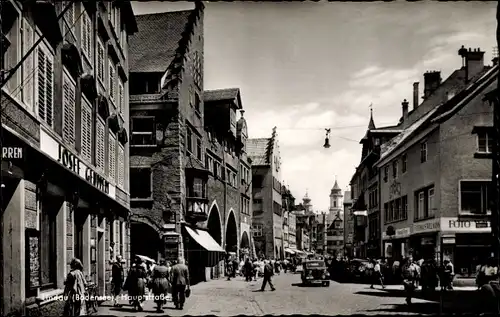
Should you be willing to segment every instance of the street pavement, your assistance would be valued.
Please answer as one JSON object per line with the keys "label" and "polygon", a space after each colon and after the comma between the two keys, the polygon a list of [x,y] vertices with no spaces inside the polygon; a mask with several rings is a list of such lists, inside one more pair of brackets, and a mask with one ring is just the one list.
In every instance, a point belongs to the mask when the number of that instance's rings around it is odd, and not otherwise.
{"label": "street pavement", "polygon": [[301,286],[299,274],[282,273],[272,278],[277,291],[271,291],[268,286],[266,291],[260,293],[261,279],[256,282],[246,282],[240,277],[228,281],[224,279],[210,281],[192,286],[192,292],[185,305],[184,310],[175,310],[171,301],[164,308],[164,313],[156,313],[154,304],[151,300],[144,303],[144,311],[140,313],[134,311],[125,301],[120,302],[125,306],[118,308],[112,307],[111,303],[107,302],[100,306],[98,315],[131,316],[149,316],[153,315],[162,316],[202,315],[233,316],[241,314],[258,316],[265,315],[293,314],[348,315],[355,314],[378,315],[402,315],[413,316],[439,313],[440,307],[439,302],[415,298],[411,306],[406,305],[402,286],[391,286],[384,290],[379,287],[371,290],[367,284],[342,284],[332,281],[329,287],[307,287]]}

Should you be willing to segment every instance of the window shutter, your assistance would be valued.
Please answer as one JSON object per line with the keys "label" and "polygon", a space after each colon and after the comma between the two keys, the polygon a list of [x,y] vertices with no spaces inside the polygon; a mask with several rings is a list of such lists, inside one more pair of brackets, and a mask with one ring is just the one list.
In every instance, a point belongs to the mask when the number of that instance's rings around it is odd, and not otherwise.
{"label": "window shutter", "polygon": [[[74,4],[71,4],[69,9],[68,9],[65,14],[66,26],[69,28],[67,29],[71,29],[74,23],[74,8],[75,10]],[[71,3],[68,1],[67,0],[64,4],[64,8],[65,7]]]}
{"label": "window shutter", "polygon": [[62,128],[63,135],[63,139],[70,145],[74,147],[75,145],[75,91],[76,87],[65,73],[63,76],[63,130]]}
{"label": "window shutter", "polygon": [[109,172],[109,177],[113,180],[115,180],[116,174],[116,139],[112,133],[110,131],[109,135],[108,146],[109,153],[108,151],[109,164],[108,162]]}
{"label": "window shutter", "polygon": [[104,78],[105,78],[104,73],[104,49],[103,45],[99,40],[98,45],[98,53],[97,68],[98,78],[103,84],[105,83]]}
{"label": "window shutter", "polygon": [[92,137],[92,109],[82,97],[82,102],[81,125],[81,153],[84,159],[90,162],[91,161]]}
{"label": "window shutter", "polygon": [[119,86],[119,98],[118,96],[119,110],[121,114],[123,112],[124,104],[124,94],[123,89],[124,91],[123,85],[120,81]]}
{"label": "window shutter", "polygon": [[88,22],[88,18],[87,20],[88,15],[85,11],[82,19],[81,32],[81,47],[84,54],[87,54],[88,50],[87,45],[88,44],[87,39],[88,35],[87,37],[88,28],[87,26]]}
{"label": "window shutter", "polygon": [[124,185],[124,175],[125,171],[124,164],[125,166],[124,157],[124,148],[120,145],[119,144],[118,151],[118,177],[117,181],[118,185],[123,187]]}
{"label": "window shutter", "polygon": [[46,111],[46,121],[50,127],[53,127],[53,95],[54,89],[53,72],[54,74],[53,64],[51,56],[46,56]]}
{"label": "window shutter", "polygon": [[109,95],[112,100],[115,101],[115,95],[114,84],[115,78],[114,80],[115,72],[114,67],[112,62],[110,60],[109,62]]}
{"label": "window shutter", "polygon": [[86,35],[87,35],[86,39],[87,43],[86,45],[87,49],[87,52],[91,66],[93,64],[92,60],[93,56],[92,49],[93,47],[92,42],[93,30],[92,21],[89,15],[86,16],[87,21],[86,25],[87,29]]}
{"label": "window shutter", "polygon": [[37,92],[38,114],[41,120],[46,121],[46,95],[45,91],[46,85],[46,56],[44,51],[39,47],[37,57],[38,66],[37,87]]}
{"label": "window shutter", "polygon": [[[23,100],[26,105],[28,105],[30,110],[34,109],[33,108],[33,101],[34,87],[33,83],[34,81],[33,77],[35,76],[34,71],[34,60],[33,55],[30,55],[23,64]],[[23,43],[24,46],[23,53],[25,56],[33,44],[34,33],[32,27],[27,20],[23,20],[23,36],[24,34]]]}
{"label": "window shutter", "polygon": [[97,120],[96,127],[96,167],[103,171],[104,171],[105,165],[105,125],[99,120]]}

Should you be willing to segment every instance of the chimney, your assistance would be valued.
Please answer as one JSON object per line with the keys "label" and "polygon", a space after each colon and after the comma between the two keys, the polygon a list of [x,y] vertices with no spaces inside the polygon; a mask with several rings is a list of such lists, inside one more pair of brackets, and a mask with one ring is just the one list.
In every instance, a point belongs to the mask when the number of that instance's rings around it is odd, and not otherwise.
{"label": "chimney", "polygon": [[404,122],[408,119],[409,103],[405,98],[402,103],[402,110],[403,122]]}
{"label": "chimney", "polygon": [[413,109],[416,109],[418,107],[419,103],[419,82],[414,82],[413,85]]}
{"label": "chimney", "polygon": [[439,86],[440,85],[442,80],[440,75],[440,71],[429,71],[424,74],[424,99],[428,98]]}
{"label": "chimney", "polygon": [[469,48],[468,51],[462,44],[462,46],[457,53],[462,57],[462,67],[465,71],[465,78],[466,82],[470,81],[471,79],[484,69],[484,53],[486,52],[480,50],[480,48],[473,49]]}

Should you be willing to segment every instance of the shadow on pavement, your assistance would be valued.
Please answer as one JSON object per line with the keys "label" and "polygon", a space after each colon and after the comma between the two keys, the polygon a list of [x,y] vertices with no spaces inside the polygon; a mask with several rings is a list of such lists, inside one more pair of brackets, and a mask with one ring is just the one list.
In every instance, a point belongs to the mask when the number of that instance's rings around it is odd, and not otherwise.
{"label": "shadow on pavement", "polygon": [[432,302],[421,302],[417,303],[413,303],[409,305],[405,303],[399,304],[383,304],[381,308],[376,309],[366,310],[366,312],[376,312],[407,313],[430,314],[439,313],[439,304]]}

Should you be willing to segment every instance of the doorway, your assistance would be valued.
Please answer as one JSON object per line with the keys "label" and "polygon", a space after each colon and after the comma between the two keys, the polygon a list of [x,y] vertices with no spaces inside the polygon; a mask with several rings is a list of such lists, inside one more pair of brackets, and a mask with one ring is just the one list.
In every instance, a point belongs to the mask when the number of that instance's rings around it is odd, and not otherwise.
{"label": "doorway", "polygon": [[98,236],[98,237],[96,245],[96,257],[97,263],[95,264],[97,268],[97,283],[100,296],[105,294],[105,258],[104,260],[105,255],[104,232],[99,231],[97,232]]}

